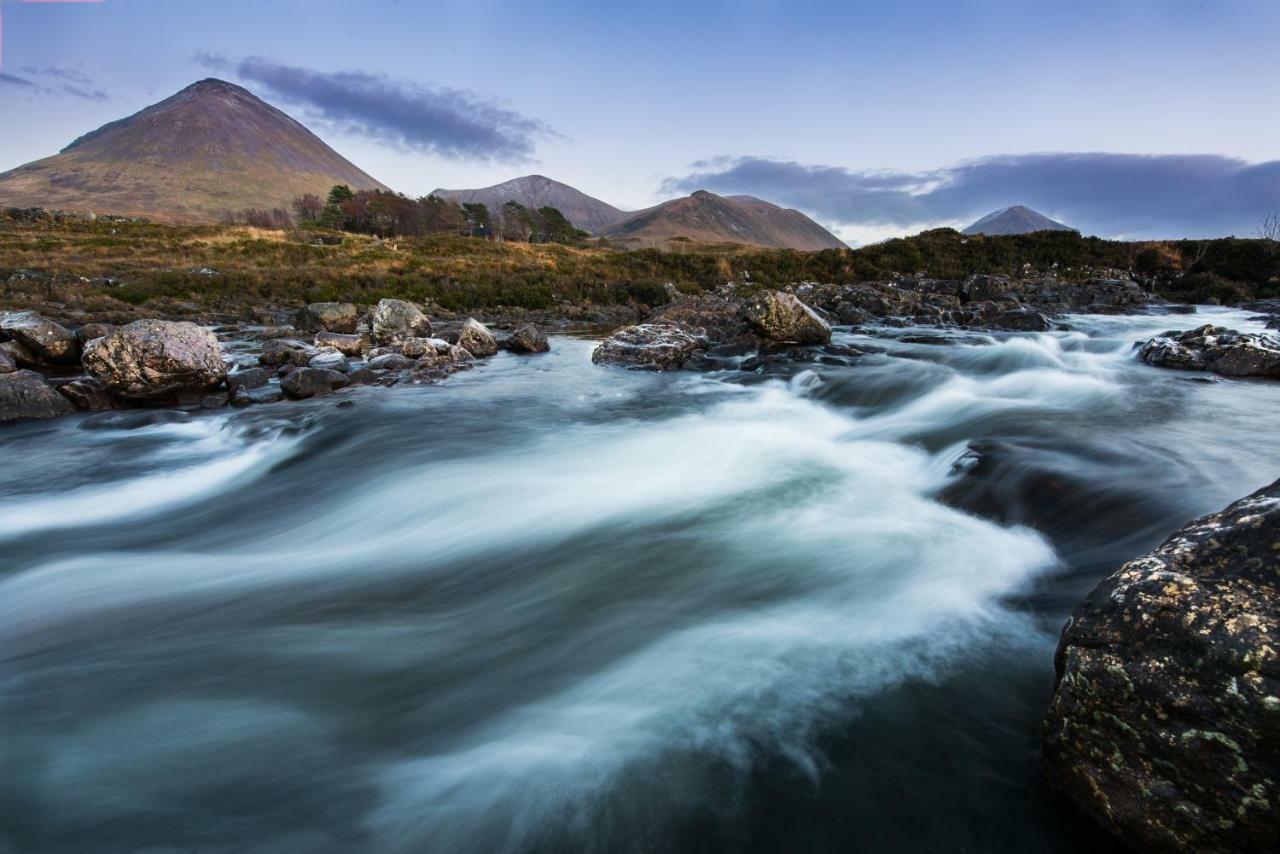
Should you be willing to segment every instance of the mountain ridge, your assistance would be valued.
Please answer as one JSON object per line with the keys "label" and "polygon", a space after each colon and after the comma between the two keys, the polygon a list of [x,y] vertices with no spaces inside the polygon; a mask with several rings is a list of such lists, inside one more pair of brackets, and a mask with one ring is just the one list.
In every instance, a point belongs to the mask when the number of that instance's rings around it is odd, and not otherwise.
{"label": "mountain ridge", "polygon": [[1051,219],[1023,205],[1014,205],[990,213],[963,229],[962,233],[968,235],[1009,235],[1033,233],[1039,231],[1076,231],[1078,230]]}
{"label": "mountain ridge", "polygon": [[664,247],[679,239],[702,243],[734,243],[809,251],[833,248],[846,248],[845,244],[827,230],[799,211],[778,206],[756,197],[744,195],[720,196],[705,190],[698,190],[688,196],[667,201],[636,213],[601,235],[608,240],[644,247]]}
{"label": "mountain ridge", "polygon": [[536,174],[519,177],[487,187],[474,189],[435,189],[432,195],[461,204],[478,202],[484,204],[493,215],[508,201],[514,201],[528,208],[535,209],[547,206],[556,208],[576,227],[593,234],[599,233],[626,219],[630,214],[564,183]]}

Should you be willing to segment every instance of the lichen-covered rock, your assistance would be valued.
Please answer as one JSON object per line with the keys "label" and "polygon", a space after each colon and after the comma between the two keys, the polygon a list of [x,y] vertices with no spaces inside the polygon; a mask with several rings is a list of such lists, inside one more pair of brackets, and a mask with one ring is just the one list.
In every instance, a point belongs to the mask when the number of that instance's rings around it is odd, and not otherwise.
{"label": "lichen-covered rock", "polygon": [[780,291],[766,290],[747,300],[743,307],[743,315],[759,335],[771,343],[788,343],[804,345],[829,343],[831,335],[830,325],[793,294]]}
{"label": "lichen-covered rock", "polygon": [[1102,582],[1076,611],[1063,632],[1056,658],[1058,680],[1043,732],[1048,778],[1095,818],[1139,850],[1197,852],[1280,851],[1280,485],[1278,481],[1221,511],[1191,522],[1153,552],[1128,563]]}
{"label": "lichen-covered rock", "polygon": [[1203,370],[1234,377],[1257,377],[1280,378],[1280,338],[1265,334],[1240,333],[1234,330],[1211,325],[1205,325],[1187,332],[1168,331],[1139,345],[1138,358],[1155,366],[1186,370]]}
{"label": "lichen-covered rock", "polygon": [[281,389],[286,396],[292,399],[304,399],[327,394],[351,384],[350,379],[343,373],[322,368],[305,367],[295,370],[282,380]]}
{"label": "lichen-covered rock", "polygon": [[710,343],[706,336],[688,331],[675,324],[654,323],[626,327],[616,332],[596,347],[592,354],[592,361],[597,364],[618,365],[634,369],[661,371],[679,369],[696,353],[707,348]]}
{"label": "lichen-covered rock", "polygon": [[185,393],[205,391],[221,384],[227,372],[216,338],[211,332],[192,323],[156,320],[139,320],[117,329],[109,335],[92,340],[83,353],[83,364],[89,373],[102,382],[112,395],[131,401],[149,402]]}
{"label": "lichen-covered rock", "polygon": [[19,342],[42,360],[52,363],[74,363],[80,355],[80,344],[74,332],[33,311],[18,311],[0,315],[0,336]]}
{"label": "lichen-covered rock", "polygon": [[477,358],[483,358],[494,355],[497,351],[498,347],[495,337],[485,325],[473,318],[468,318],[459,330],[456,344],[464,348],[473,356]]}
{"label": "lichen-covered rock", "polygon": [[363,350],[363,341],[359,335],[330,332],[319,332],[314,337],[314,345],[318,348],[331,347],[350,357],[359,357]]}
{"label": "lichen-covered rock", "polygon": [[285,338],[270,339],[264,344],[258,360],[260,364],[275,367],[285,365],[306,366],[317,353],[318,349],[300,340]]}
{"label": "lichen-covered rock", "polygon": [[31,370],[22,370],[0,375],[0,422],[13,420],[46,418],[70,413],[74,408],[69,401],[46,383],[42,375]]}
{"label": "lichen-covered rock", "polygon": [[527,323],[515,328],[503,343],[503,347],[510,352],[522,354],[526,354],[546,352],[550,350],[550,345],[546,336],[539,327],[531,323]]}
{"label": "lichen-covered rock", "polygon": [[417,306],[405,301],[394,299],[382,299],[373,311],[370,323],[372,341],[376,345],[392,345],[409,338],[430,337],[432,330],[431,320]]}
{"label": "lichen-covered rock", "polygon": [[300,329],[311,332],[324,331],[339,333],[352,333],[356,330],[358,318],[358,309],[353,303],[322,302],[309,304],[297,312],[296,324]]}

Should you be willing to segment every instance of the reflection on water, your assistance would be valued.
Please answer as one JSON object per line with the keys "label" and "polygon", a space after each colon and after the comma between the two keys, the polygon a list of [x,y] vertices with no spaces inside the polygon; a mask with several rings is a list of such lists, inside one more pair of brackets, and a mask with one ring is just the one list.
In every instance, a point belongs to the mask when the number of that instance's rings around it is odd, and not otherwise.
{"label": "reflection on water", "polygon": [[[546,357],[501,357],[440,387],[355,390],[341,409],[333,398],[117,430],[77,418],[5,427],[0,502],[0,850],[112,851],[885,850],[1067,851],[1106,845],[1039,789],[1037,725],[1050,686],[1055,635],[1072,607],[1109,567],[1149,547],[1189,517],[1218,507],[1280,475],[1280,449],[1255,440],[1277,387],[1161,371],[1132,361],[1132,340],[1205,317],[1073,318],[1074,331],[1031,335],[958,334],[950,345],[874,341],[882,350],[853,366],[803,365],[779,374],[641,375],[591,366],[589,342],[561,338]],[[1242,313],[1214,319],[1251,329]]]}

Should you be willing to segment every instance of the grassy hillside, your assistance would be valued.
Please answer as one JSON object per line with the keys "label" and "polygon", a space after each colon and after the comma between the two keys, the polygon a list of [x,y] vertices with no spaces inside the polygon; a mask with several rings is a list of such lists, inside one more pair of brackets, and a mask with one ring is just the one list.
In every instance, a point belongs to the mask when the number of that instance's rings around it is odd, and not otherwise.
{"label": "grassy hillside", "polygon": [[[1229,299],[1280,295],[1280,250],[1259,240],[1184,241],[1160,243],[1116,243],[1061,232],[999,237],[964,237],[951,230],[937,230],[860,249],[811,252],[692,246],[678,252],[502,243],[448,235],[381,241],[366,236],[308,231],[272,231],[220,226],[180,227],[140,223],[26,221],[0,215],[0,283],[24,269],[50,276],[47,298],[96,310],[113,305],[171,305],[179,301],[219,312],[324,300],[346,300],[367,304],[385,296],[403,297],[456,310],[507,306],[549,310],[561,304],[660,304],[668,298],[664,282],[690,293],[714,288],[729,280],[775,286],[800,281],[845,282],[886,278],[895,274],[956,278],[979,272],[1016,274],[1054,269],[1063,278],[1086,278],[1108,269],[1131,270],[1150,279],[1158,290],[1178,299]],[[31,297],[34,278],[11,281],[0,292],[0,307],[15,304],[15,292]]]}

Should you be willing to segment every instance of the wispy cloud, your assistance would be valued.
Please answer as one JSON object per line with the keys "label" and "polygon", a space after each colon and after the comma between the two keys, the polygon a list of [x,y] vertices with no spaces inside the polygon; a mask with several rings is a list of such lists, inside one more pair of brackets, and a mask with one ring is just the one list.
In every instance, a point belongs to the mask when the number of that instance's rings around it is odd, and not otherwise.
{"label": "wispy cloud", "polygon": [[1280,209],[1280,161],[1254,163],[1219,155],[1153,155],[1097,153],[1049,153],[994,156],[920,172],[854,170],[759,157],[725,157],[694,163],[692,173],[664,182],[666,192],[685,192],[700,188],[727,193],[750,193],[805,210],[820,217],[848,226],[901,227],[970,221],[993,210],[1013,204],[1025,204],[1086,232],[1108,236],[1165,237],[1250,234],[1265,213]]}
{"label": "wispy cloud", "polygon": [[544,123],[521,115],[478,94],[464,90],[429,86],[362,71],[325,72],[287,65],[256,57],[234,60],[202,52],[196,60],[206,68],[234,74],[261,87],[269,98],[301,106],[319,119],[342,130],[362,135],[382,143],[454,159],[466,158],[518,162],[531,159],[537,139],[556,134]]}
{"label": "wispy cloud", "polygon": [[110,99],[106,93],[93,87],[93,80],[87,75],[75,69],[24,66],[20,69],[27,77],[0,72],[0,85],[9,85],[24,88],[35,94],[46,95],[64,94],[87,100],[104,101]]}
{"label": "wispy cloud", "polygon": [[24,88],[37,88],[35,83],[27,79],[8,73],[0,72],[0,85]]}

